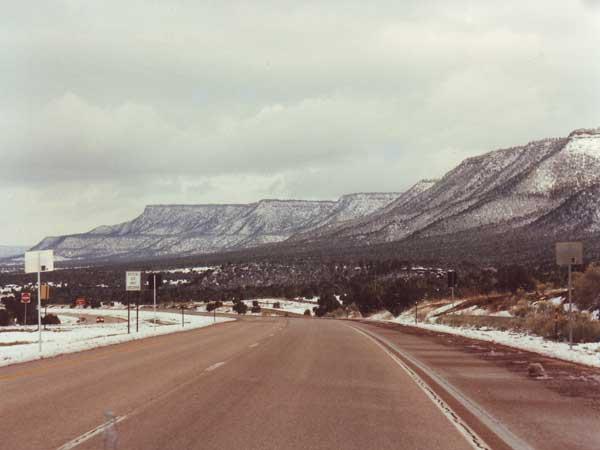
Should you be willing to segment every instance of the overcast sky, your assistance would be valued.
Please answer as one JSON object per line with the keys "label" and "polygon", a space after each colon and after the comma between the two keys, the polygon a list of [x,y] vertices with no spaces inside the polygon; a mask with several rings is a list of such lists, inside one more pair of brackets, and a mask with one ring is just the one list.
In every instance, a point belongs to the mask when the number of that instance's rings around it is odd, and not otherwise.
{"label": "overcast sky", "polygon": [[564,136],[575,128],[600,126],[600,8],[594,0],[484,1],[312,1],[138,1],[28,0],[3,3],[0,19],[0,218],[0,244],[34,244],[45,236],[87,231],[95,226],[126,221],[141,213],[146,204],[178,203],[251,202],[263,198],[332,199],[349,192],[403,190],[422,178],[439,177],[466,157],[548,136]]}

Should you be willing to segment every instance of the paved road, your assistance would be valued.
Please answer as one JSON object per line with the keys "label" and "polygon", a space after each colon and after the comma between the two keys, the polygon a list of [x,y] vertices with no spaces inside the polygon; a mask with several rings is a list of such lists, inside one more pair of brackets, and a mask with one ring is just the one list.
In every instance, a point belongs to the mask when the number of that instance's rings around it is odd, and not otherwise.
{"label": "paved road", "polygon": [[[444,407],[435,392],[427,392],[414,380],[397,355],[357,328],[369,333],[378,333],[393,345],[401,345],[404,340],[401,334],[343,321],[276,318],[249,318],[202,329],[128,343],[0,369],[0,449],[90,449],[117,448],[122,450],[217,449],[473,449],[470,433],[458,431],[463,425],[470,426],[492,448],[508,448],[466,411],[456,408],[468,423],[458,423]],[[435,352],[435,342],[405,337],[410,351]],[[112,427],[99,428],[106,420],[107,409],[121,421]],[[472,386],[490,388],[480,378],[473,372]],[[110,441],[117,437],[117,444],[105,448],[104,438]],[[97,433],[85,441],[86,434],[96,429]],[[510,410],[502,398],[502,409]]]}

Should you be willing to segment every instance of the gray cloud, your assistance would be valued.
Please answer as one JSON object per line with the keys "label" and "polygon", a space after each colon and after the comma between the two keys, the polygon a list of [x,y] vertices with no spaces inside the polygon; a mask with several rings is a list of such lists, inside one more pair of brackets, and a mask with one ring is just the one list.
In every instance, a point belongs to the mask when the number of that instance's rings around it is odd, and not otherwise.
{"label": "gray cloud", "polygon": [[33,243],[45,235],[83,231],[98,224],[125,221],[141,211],[145,203],[241,202],[267,197],[333,198],[350,191],[403,190],[419,178],[440,176],[464,157],[542,137],[564,135],[574,128],[598,125],[600,109],[598,41],[600,12],[593,1],[477,2],[315,1],[201,2],[64,2],[19,2],[4,8],[0,26],[3,51],[0,55],[0,194],[9,220],[0,221],[0,242]]}

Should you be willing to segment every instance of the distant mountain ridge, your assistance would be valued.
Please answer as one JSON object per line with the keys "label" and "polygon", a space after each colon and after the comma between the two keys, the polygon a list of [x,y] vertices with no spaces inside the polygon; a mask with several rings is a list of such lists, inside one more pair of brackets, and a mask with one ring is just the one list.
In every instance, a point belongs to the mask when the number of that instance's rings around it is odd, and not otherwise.
{"label": "distant mountain ridge", "polygon": [[4,245],[0,245],[0,258],[7,258],[17,256],[22,256],[29,248],[29,246],[16,246]]}
{"label": "distant mountain ridge", "polygon": [[[380,250],[382,245],[392,244],[414,256],[422,253],[432,257],[451,247],[475,254],[483,247],[508,255],[510,246],[538,245],[547,250],[552,240],[560,237],[589,239],[600,242],[600,128],[575,130],[566,137],[542,139],[523,145],[493,151],[465,160],[438,180],[422,180],[403,193],[361,193],[344,195],[336,201],[264,200],[255,203],[236,205],[149,205],[140,216],[131,221],[116,225],[99,227],[84,234],[46,238],[36,248],[53,248],[58,255],[68,258],[148,257],[170,255],[193,255],[256,248],[268,243],[267,254],[300,250],[368,248]],[[492,245],[500,235],[506,242],[505,249]]]}
{"label": "distant mountain ridge", "polygon": [[309,233],[294,237],[305,244],[325,242],[346,246],[369,245],[413,239],[424,239],[471,231],[484,232],[491,237],[495,234],[521,230],[525,232],[535,230],[538,236],[552,236],[571,230],[573,238],[600,232],[600,129],[581,129],[573,132],[566,138],[545,139],[531,142],[523,146],[489,152],[483,155],[467,159],[437,182],[407,199],[402,196],[373,214],[346,222],[343,226],[317,234]]}
{"label": "distant mountain ridge", "polygon": [[147,206],[142,214],[133,220],[115,225],[98,227],[87,233],[47,238],[38,244],[35,249],[54,249],[57,255],[67,258],[102,258],[118,256],[144,257],[211,253],[233,249],[249,248],[264,244],[280,242],[301,231],[320,226],[325,223],[336,223],[369,214],[394,200],[400,193],[356,193],[342,196],[338,201],[283,200],[269,199],[249,204],[155,205]]}

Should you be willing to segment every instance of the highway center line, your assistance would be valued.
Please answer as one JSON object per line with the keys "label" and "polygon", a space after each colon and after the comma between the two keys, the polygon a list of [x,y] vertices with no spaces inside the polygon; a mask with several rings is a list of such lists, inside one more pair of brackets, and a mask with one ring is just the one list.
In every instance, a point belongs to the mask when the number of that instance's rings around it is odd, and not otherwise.
{"label": "highway center line", "polygon": [[222,366],[226,364],[226,362],[219,362],[210,366],[203,371],[205,372],[209,372],[213,371]]}
{"label": "highway center line", "polygon": [[126,414],[123,416],[118,416],[83,434],[68,442],[56,450],[69,450],[74,448],[78,446],[92,438],[105,430],[111,426],[115,425],[127,418]]}

